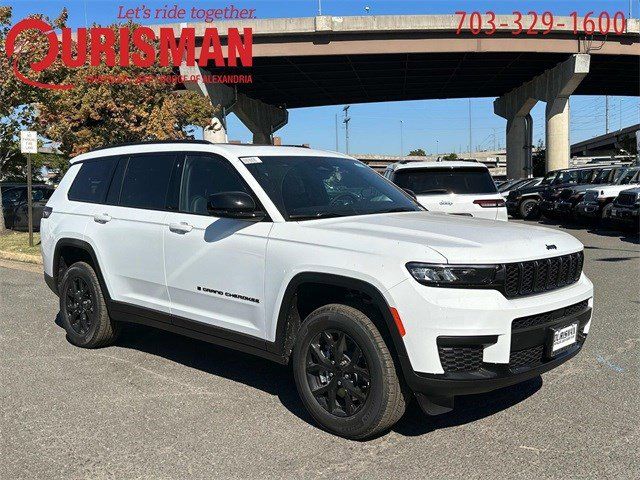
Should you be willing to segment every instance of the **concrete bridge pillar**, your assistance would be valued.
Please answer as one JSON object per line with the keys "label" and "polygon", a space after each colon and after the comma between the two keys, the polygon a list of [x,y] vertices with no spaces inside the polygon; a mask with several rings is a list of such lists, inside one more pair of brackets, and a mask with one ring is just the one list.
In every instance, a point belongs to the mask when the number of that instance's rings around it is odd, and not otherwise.
{"label": "concrete bridge pillar", "polygon": [[546,170],[549,171],[559,169],[568,168],[570,156],[569,125],[570,116],[569,97],[557,97],[547,103],[545,115],[546,123]]}
{"label": "concrete bridge pillar", "polygon": [[[239,94],[232,88],[224,84],[206,83],[198,80],[191,82],[185,82],[186,88],[199,93],[209,98],[213,106],[217,109],[216,113],[209,126],[205,127],[204,139],[216,143],[222,143],[227,142],[226,115],[233,112],[240,120],[253,134],[253,144],[271,144],[273,133],[288,123],[288,113],[286,109],[270,105],[258,100],[253,99],[243,94]],[[198,66],[189,67],[183,64],[180,68],[180,74],[188,78],[194,78],[201,79],[205,72]]]}
{"label": "concrete bridge pillar", "polygon": [[526,125],[526,117],[518,115],[511,118],[507,121],[506,145],[507,167],[507,178],[520,178],[526,176],[526,140],[527,136]]}
{"label": "concrete bridge pillar", "polygon": [[546,170],[568,167],[570,155],[569,140],[569,97],[574,91],[589,71],[590,54],[575,54],[565,61],[546,71],[519,87],[494,100],[494,113],[507,119],[507,175],[511,178],[521,178],[527,176],[530,172],[531,165],[526,165],[526,159],[530,158],[532,131],[527,129],[525,119],[535,104],[539,101],[547,102],[546,113]]}

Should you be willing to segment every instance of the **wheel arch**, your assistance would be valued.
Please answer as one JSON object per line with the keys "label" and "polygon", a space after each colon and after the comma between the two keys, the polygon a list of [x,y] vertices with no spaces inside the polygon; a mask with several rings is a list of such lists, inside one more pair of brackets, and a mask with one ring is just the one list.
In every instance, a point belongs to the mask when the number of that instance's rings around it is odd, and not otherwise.
{"label": "wheel arch", "polygon": [[[369,315],[381,334],[394,358],[399,360],[398,365],[405,365],[404,359],[408,358],[405,346],[396,326],[390,310],[390,306],[382,293],[376,286],[364,280],[330,273],[312,272],[302,272],[297,274],[289,281],[279,306],[275,339],[267,348],[287,359],[289,358],[300,326],[306,315],[301,315],[298,306],[300,294],[304,292],[305,287],[313,286],[318,288],[344,292],[348,292],[353,301],[342,301],[362,310],[365,314]],[[325,300],[316,300],[317,307],[331,303],[336,303],[330,294]]]}
{"label": "wheel arch", "polygon": [[95,271],[108,307],[110,307],[111,299],[108,289],[105,282],[97,256],[92,246],[86,241],[74,238],[63,238],[57,241],[54,251],[53,262],[53,281],[55,286],[59,288],[64,273],[69,266],[76,261],[85,261],[90,264]]}

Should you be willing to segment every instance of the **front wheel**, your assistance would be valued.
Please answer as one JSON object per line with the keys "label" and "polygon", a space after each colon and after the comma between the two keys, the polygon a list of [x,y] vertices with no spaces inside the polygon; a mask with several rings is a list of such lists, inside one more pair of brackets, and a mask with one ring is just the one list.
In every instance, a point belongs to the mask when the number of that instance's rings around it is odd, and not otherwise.
{"label": "front wheel", "polygon": [[535,199],[526,199],[521,202],[519,209],[519,212],[521,217],[526,220],[531,220],[539,218],[540,216],[539,202]]}
{"label": "front wheel", "polygon": [[346,438],[361,439],[369,437],[388,429],[400,419],[405,410],[405,398],[396,371],[393,359],[379,331],[369,317],[355,308],[340,304],[330,304],[317,309],[306,318],[299,331],[293,354],[293,372],[298,392],[306,408],[320,426],[333,433]]}

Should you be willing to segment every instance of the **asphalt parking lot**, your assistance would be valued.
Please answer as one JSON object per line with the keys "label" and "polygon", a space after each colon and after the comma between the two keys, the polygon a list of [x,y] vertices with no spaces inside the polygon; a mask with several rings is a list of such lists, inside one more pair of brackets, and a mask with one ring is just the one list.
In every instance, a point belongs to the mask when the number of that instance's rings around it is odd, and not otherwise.
{"label": "asphalt parking lot", "polygon": [[640,345],[640,246],[637,238],[611,231],[594,233],[577,227],[568,230],[586,245],[586,272],[596,286],[594,321],[584,349],[573,361],[526,383],[489,394],[458,399],[456,411],[439,417],[425,417],[414,404],[391,432],[365,443],[340,439],[316,428],[300,403],[288,369],[251,356],[140,326],[127,328],[116,346],[92,351],[72,347],[56,322],[58,299],[47,289],[40,273],[0,265],[1,478],[162,478],[399,478],[640,478],[640,395],[639,359]]}

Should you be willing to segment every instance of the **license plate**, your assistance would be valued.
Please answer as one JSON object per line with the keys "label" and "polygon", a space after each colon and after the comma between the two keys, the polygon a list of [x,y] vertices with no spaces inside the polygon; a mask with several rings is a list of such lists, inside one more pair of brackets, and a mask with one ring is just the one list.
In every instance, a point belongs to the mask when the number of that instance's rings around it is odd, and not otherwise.
{"label": "license plate", "polygon": [[614,208],[612,208],[611,211],[611,215],[614,216],[617,214],[617,210]]}
{"label": "license plate", "polygon": [[555,355],[565,350],[576,342],[577,339],[578,323],[574,323],[564,327],[551,329],[551,345],[550,352],[551,356]]}

